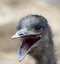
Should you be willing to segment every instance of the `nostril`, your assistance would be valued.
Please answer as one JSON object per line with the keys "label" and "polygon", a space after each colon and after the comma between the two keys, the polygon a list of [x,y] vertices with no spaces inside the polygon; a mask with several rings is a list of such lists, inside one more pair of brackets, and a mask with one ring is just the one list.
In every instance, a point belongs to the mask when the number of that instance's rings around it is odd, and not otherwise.
{"label": "nostril", "polygon": [[22,35],[24,34],[20,34],[18,35]]}

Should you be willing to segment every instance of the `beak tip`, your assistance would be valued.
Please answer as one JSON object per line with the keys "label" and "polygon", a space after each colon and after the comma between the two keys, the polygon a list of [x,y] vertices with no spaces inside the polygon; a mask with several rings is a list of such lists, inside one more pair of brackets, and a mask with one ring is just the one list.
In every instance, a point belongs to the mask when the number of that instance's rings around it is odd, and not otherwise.
{"label": "beak tip", "polygon": [[14,35],[13,37],[12,35],[11,39],[15,39]]}
{"label": "beak tip", "polygon": [[14,38],[10,37],[12,38],[10,39],[16,39]]}
{"label": "beak tip", "polygon": [[11,39],[15,39],[20,37],[21,36],[17,36],[15,35],[11,37]]}

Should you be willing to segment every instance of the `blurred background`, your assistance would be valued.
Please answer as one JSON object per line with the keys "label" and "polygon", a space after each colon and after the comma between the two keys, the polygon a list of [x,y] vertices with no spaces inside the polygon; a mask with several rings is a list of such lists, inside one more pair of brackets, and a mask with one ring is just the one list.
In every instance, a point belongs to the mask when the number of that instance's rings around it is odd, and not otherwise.
{"label": "blurred background", "polygon": [[20,41],[19,39],[16,40],[12,40],[11,37],[17,30],[16,31],[16,26],[20,19],[23,17],[28,16],[26,15],[36,14],[44,16],[48,21],[48,22],[51,27],[53,34],[53,38],[55,47],[55,51],[57,59],[57,64],[60,64],[60,0],[0,0],[0,64],[35,64],[35,61],[31,56],[27,55],[24,60],[20,63],[19,61],[18,63],[17,53]]}

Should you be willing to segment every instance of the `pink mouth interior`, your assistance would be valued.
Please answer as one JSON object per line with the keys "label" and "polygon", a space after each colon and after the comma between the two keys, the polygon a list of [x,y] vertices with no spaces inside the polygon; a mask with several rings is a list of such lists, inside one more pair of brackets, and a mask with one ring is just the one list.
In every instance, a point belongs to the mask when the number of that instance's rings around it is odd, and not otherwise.
{"label": "pink mouth interior", "polygon": [[41,38],[40,35],[35,36],[25,37],[24,38],[24,43],[23,48],[26,50],[28,50],[35,42]]}

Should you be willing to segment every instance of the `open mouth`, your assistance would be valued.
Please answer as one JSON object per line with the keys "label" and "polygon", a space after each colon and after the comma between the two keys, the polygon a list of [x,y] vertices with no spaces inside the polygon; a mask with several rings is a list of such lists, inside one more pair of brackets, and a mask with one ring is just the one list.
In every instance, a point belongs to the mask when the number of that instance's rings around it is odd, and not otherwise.
{"label": "open mouth", "polygon": [[23,38],[23,42],[22,47],[26,50],[28,50],[36,41],[40,39],[40,35],[31,35],[33,36],[28,36]]}
{"label": "open mouth", "polygon": [[19,49],[18,53],[18,57],[19,61],[22,61],[27,54],[28,54],[31,49],[37,46],[36,44],[38,44],[37,41],[42,38],[42,35],[38,35],[40,34],[36,35],[29,35],[22,37],[21,37],[23,41],[20,46]]}
{"label": "open mouth", "polygon": [[10,38],[15,39],[20,37],[22,39],[22,43],[21,41],[18,51],[18,60],[21,62],[25,57],[32,49],[40,44],[44,39],[42,34],[40,33],[36,33],[38,34],[32,33],[32,34],[31,34],[26,28],[22,29],[16,32],[15,35],[14,35]]}

